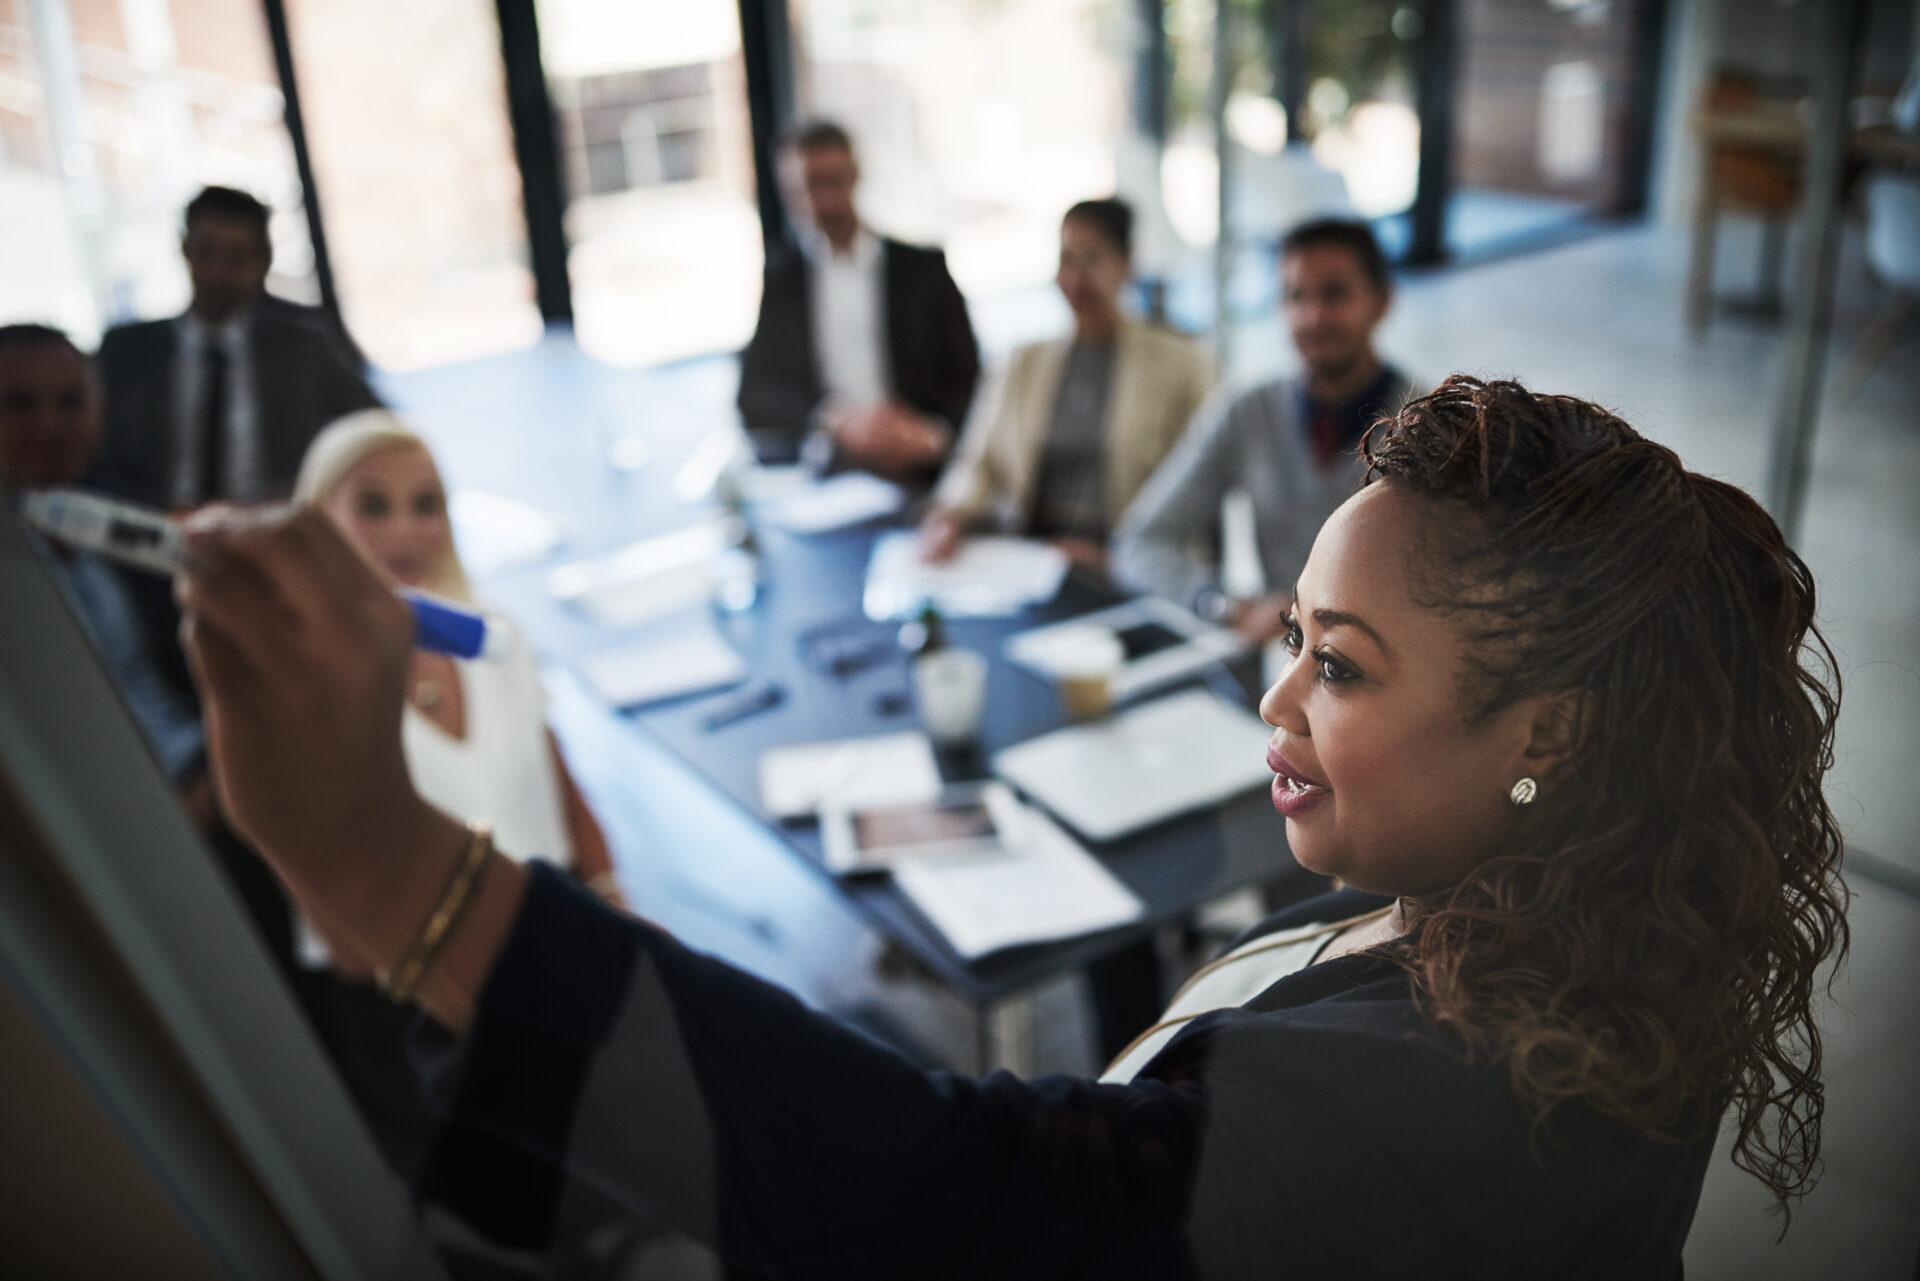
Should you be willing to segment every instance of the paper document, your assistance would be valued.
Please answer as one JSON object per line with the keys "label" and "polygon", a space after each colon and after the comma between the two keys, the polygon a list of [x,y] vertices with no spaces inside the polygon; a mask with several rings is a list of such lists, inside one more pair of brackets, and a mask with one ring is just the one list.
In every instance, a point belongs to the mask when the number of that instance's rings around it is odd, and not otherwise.
{"label": "paper document", "polygon": [[633,543],[613,553],[555,567],[546,578],[553,597],[580,610],[597,623],[610,628],[631,628],[708,602],[713,592],[716,561],[730,542],[720,522],[708,522]]}
{"label": "paper document", "polygon": [[736,649],[727,642],[706,612],[656,625],[631,642],[587,655],[580,663],[581,670],[600,697],[612,707],[625,708],[735,684],[746,676],[746,664]]}
{"label": "paper document", "polygon": [[1145,910],[1140,900],[1044,814],[1023,806],[1018,844],[1000,853],[975,858],[906,857],[894,862],[893,881],[961,957],[972,960],[1004,948],[1077,936],[1137,921]]}
{"label": "paper document", "polygon": [[486,491],[460,489],[449,496],[449,516],[463,565],[473,578],[485,578],[536,563],[554,553],[564,540],[561,526],[553,517],[522,502]]}
{"label": "paper document", "polygon": [[894,531],[877,538],[869,565],[863,604],[868,618],[878,621],[911,616],[929,602],[946,616],[987,616],[1013,614],[1028,606],[1049,601],[1057,594],[1069,566],[1065,554],[1050,545],[1032,540],[995,536],[965,539],[952,559],[937,565],[922,560],[915,531]]}
{"label": "paper document", "polygon": [[929,803],[941,795],[942,781],[930,741],[924,733],[918,731],[864,738],[802,744],[768,750],[760,760],[759,777],[762,806],[776,820],[799,818],[815,813],[826,800],[852,808]]}
{"label": "paper document", "polygon": [[863,472],[846,472],[818,482],[805,484],[784,492],[758,507],[763,519],[798,533],[819,533],[844,528],[894,513],[903,505],[905,496],[900,487]]}
{"label": "paper document", "polygon": [[1094,627],[1118,640],[1127,659],[1111,683],[1111,699],[1120,704],[1188,678],[1212,664],[1240,654],[1247,645],[1237,632],[1210,625],[1189,611],[1161,598],[1146,597],[1085,615],[1014,634],[1005,643],[1007,658],[1041,675],[1056,679],[1063,674],[1060,655],[1073,653],[1078,633]]}

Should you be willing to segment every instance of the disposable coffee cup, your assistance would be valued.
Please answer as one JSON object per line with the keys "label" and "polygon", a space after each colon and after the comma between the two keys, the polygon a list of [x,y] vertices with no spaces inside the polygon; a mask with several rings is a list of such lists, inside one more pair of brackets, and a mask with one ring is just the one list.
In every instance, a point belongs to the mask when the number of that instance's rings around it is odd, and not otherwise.
{"label": "disposable coffee cup", "polygon": [[969,742],[975,737],[981,719],[987,671],[986,659],[975,651],[959,648],[943,648],[919,655],[912,663],[912,680],[924,727],[935,741],[948,745]]}
{"label": "disposable coffee cup", "polygon": [[1064,708],[1071,720],[1088,720],[1104,715],[1111,709],[1113,684],[1125,662],[1125,651],[1120,641],[1108,629],[1089,626],[1084,630],[1058,636],[1051,650],[1052,663]]}

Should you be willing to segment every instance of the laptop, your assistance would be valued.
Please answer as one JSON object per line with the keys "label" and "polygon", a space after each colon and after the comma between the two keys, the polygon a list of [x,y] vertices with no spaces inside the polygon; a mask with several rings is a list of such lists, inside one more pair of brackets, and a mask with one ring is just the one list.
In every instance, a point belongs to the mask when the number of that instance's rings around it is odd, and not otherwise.
{"label": "laptop", "polygon": [[993,772],[1092,841],[1109,842],[1175,816],[1205,809],[1272,782],[1264,756],[1271,729],[1250,712],[1203,689],[1189,689],[1132,708],[1103,720],[1061,729],[994,754]]}

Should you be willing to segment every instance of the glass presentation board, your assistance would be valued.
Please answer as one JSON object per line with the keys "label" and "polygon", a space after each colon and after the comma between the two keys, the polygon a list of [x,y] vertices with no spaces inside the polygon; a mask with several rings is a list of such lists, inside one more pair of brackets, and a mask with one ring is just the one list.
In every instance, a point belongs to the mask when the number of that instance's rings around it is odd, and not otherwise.
{"label": "glass presentation board", "polygon": [[[10,518],[0,515],[0,975],[3,1036],[28,1050],[38,1034],[53,1051],[34,1060],[50,1067],[24,1084],[11,1076],[3,1109],[17,1116],[67,1107],[76,1145],[106,1133],[73,1107],[77,1084],[137,1163],[102,1149],[99,1162],[49,1161],[48,1176],[79,1180],[69,1194],[98,1201],[75,1219],[102,1233],[152,1233],[152,1259],[185,1258],[194,1272],[249,1278],[411,1278],[443,1275],[406,1202],[226,880],[180,809],[38,555]],[[138,1168],[152,1185],[136,1196],[124,1190],[126,1170]],[[137,1212],[163,1203],[174,1215]]]}

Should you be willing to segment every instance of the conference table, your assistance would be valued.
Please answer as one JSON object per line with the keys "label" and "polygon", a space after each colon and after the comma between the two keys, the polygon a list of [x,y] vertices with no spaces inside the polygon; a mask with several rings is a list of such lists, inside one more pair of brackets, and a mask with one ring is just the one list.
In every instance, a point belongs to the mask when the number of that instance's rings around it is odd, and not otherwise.
{"label": "conference table", "polygon": [[[731,724],[709,729],[709,714],[727,695],[688,699],[633,715],[634,725],[656,737],[735,802],[775,829],[796,855],[827,876],[817,823],[780,823],[764,811],[759,793],[758,758],[770,747],[898,732],[920,727],[908,680],[908,651],[897,643],[900,622],[874,622],[860,612],[862,581],[877,524],[829,534],[799,536],[772,528],[759,531],[763,587],[753,609],[724,619],[724,631],[742,653],[755,680],[777,684],[785,695],[777,705]],[[1079,969],[1230,890],[1271,880],[1294,868],[1282,827],[1264,792],[1253,792],[1201,813],[1173,818],[1122,839],[1088,847],[1146,906],[1141,922],[1092,936],[1016,948],[969,962],[960,958],[884,876],[847,878],[838,887],[866,918],[958,994],[982,1007],[1032,988],[1065,971]],[[1001,645],[1012,632],[1110,605],[1120,597],[1099,585],[1070,574],[1057,599],[1010,617],[948,619],[949,641],[987,656],[988,680],[978,743],[969,749],[939,752],[943,775],[951,782],[983,776],[991,753],[1068,723],[1053,683],[1004,659]],[[1253,699],[1241,672],[1218,665],[1201,679],[1221,695],[1247,705]],[[839,676],[821,661],[823,646],[852,660],[857,670]]]}
{"label": "conference table", "polygon": [[[597,707],[580,738],[561,732],[573,764],[597,804],[618,810],[645,789],[632,808],[681,808],[703,825],[646,848],[644,873],[688,884],[706,862],[733,857],[713,799],[747,821],[858,921],[902,952],[975,1011],[979,1066],[993,1062],[991,1014],[998,1006],[1190,918],[1203,904],[1242,887],[1293,881],[1302,896],[1319,883],[1295,865],[1267,796],[1259,791],[1088,849],[1144,903],[1143,917],[1127,927],[963,960],[885,876],[839,880],[825,869],[817,824],[776,822],[761,806],[757,769],[763,752],[784,745],[919,729],[898,624],[868,620],[861,612],[862,583],[879,521],[827,533],[798,534],[756,521],[760,589],[750,609],[716,614],[719,628],[746,660],[749,681],[777,684],[779,703],[714,729],[708,718],[738,691],[715,691],[631,710]],[[489,362],[388,380],[385,387],[433,444],[454,491],[481,489],[559,516],[569,532],[564,548],[533,564],[477,576],[484,598],[510,615],[561,679],[563,702],[578,702],[587,682],[566,679],[588,656],[633,638],[597,625],[548,591],[548,574],[557,564],[596,556],[711,516],[711,503],[676,484],[689,461],[730,424],[708,372],[610,371],[558,339],[531,351]],[[992,752],[1068,723],[1053,684],[1003,659],[1001,645],[1015,631],[1112,604],[1116,593],[1075,573],[1053,601],[1008,617],[951,619],[949,639],[989,659],[986,697],[977,748],[938,753],[943,774],[953,781],[981,775]],[[1257,696],[1257,657],[1232,667],[1217,665],[1201,678],[1218,693],[1250,707]],[[753,881],[778,879],[778,868],[705,880],[706,898],[768,893]],[[638,753],[624,765],[599,758]],[[843,661],[822,662],[823,645]]]}

